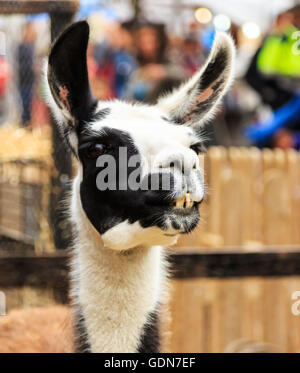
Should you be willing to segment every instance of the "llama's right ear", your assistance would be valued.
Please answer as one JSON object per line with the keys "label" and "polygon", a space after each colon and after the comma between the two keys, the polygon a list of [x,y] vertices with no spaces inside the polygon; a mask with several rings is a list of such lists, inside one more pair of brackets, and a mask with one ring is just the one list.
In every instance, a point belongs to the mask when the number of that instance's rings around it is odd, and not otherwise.
{"label": "llama's right ear", "polygon": [[165,112],[166,116],[176,123],[187,126],[198,127],[213,115],[221,99],[228,89],[233,79],[235,49],[231,37],[223,33],[217,32],[213,46],[207,61],[201,69],[195,73],[193,77],[179,88],[170,94],[158,100],[158,106]]}
{"label": "llama's right ear", "polygon": [[64,131],[68,131],[72,128],[75,128],[80,121],[89,121],[96,102],[92,95],[89,84],[87,66],[87,59],[86,55],[89,36],[89,24],[85,21],[80,21],[72,25],[61,34],[54,44],[49,55],[47,73],[48,86],[50,89],[48,100],[51,108],[57,120]]}

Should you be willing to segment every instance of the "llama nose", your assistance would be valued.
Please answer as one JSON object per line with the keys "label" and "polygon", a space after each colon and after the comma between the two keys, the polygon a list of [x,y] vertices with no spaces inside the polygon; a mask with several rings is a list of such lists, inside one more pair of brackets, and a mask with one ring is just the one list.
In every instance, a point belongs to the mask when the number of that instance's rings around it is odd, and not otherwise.
{"label": "llama nose", "polygon": [[171,153],[167,153],[161,154],[161,157],[159,157],[158,167],[161,169],[171,169],[173,172],[178,171],[182,174],[187,175],[189,175],[192,170],[197,168],[197,157],[194,156],[193,152],[179,153],[175,153],[169,152]]}

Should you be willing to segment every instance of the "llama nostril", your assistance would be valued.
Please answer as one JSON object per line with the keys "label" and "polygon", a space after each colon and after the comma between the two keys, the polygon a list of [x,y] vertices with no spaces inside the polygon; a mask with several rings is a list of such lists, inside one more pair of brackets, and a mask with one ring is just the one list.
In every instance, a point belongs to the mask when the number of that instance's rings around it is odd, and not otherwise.
{"label": "llama nostril", "polygon": [[196,169],[197,167],[195,162],[193,165],[193,169]]}

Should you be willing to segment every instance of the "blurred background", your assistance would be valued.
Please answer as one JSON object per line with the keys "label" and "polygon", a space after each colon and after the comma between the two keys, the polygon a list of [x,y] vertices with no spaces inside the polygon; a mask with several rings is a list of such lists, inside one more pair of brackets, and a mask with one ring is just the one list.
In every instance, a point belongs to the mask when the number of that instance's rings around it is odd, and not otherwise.
{"label": "blurred background", "polygon": [[197,229],[179,242],[173,254],[175,267],[170,306],[172,318],[171,335],[166,339],[165,348],[171,352],[218,352],[238,348],[234,343],[242,339],[272,344],[282,352],[300,352],[300,317],[291,310],[293,303],[292,294],[300,290],[300,125],[300,2],[296,0],[276,0],[265,2],[258,0],[102,0],[29,1],[0,1],[0,290],[6,294],[7,310],[67,302],[66,249],[70,243],[70,226],[64,214],[61,202],[69,190],[70,180],[75,171],[69,155],[65,153],[44,99],[43,64],[52,42],[72,20],[87,18],[91,27],[91,35],[88,53],[88,67],[93,93],[100,99],[122,98],[126,100],[154,103],[161,94],[169,91],[191,76],[204,63],[212,45],[216,30],[231,33],[237,48],[235,82],[223,101],[212,124],[205,128],[207,154],[204,161],[208,194],[201,212],[202,221]]}

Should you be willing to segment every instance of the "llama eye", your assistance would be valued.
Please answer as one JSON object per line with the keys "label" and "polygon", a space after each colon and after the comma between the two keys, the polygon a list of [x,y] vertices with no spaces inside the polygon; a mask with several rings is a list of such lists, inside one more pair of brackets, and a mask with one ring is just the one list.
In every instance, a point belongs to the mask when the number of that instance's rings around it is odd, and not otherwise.
{"label": "llama eye", "polygon": [[86,148],[84,150],[84,156],[90,159],[94,159],[99,157],[100,156],[104,153],[105,147],[103,144],[95,143],[97,144],[92,144]]}
{"label": "llama eye", "polygon": [[206,153],[206,150],[204,146],[202,145],[204,144],[198,143],[191,145],[190,148],[191,149],[197,153],[198,154],[202,153]]}

